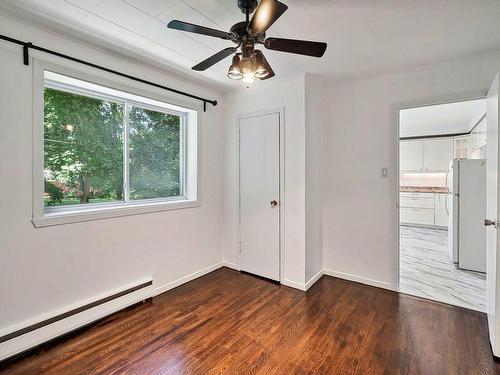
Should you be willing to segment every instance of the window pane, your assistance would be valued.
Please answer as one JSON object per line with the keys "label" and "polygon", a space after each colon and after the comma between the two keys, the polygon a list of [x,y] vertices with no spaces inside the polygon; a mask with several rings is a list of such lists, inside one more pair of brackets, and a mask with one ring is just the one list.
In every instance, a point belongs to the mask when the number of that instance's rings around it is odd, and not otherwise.
{"label": "window pane", "polygon": [[130,200],[157,198],[174,197],[182,195],[180,172],[181,166],[181,120],[180,116],[149,110],[135,106],[129,106],[129,144],[130,166]]}
{"label": "window pane", "polygon": [[123,201],[123,122],[124,106],[114,102],[66,92],[50,88],[44,88],[44,158],[45,206],[54,206]]}

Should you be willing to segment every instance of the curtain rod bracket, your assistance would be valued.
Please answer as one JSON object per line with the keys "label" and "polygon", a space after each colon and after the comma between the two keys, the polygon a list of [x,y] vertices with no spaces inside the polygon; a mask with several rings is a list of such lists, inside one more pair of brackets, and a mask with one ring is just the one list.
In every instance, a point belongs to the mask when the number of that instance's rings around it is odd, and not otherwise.
{"label": "curtain rod bracket", "polygon": [[32,45],[32,43],[30,42],[28,42],[23,45],[23,61],[24,65],[29,66],[29,49]]}

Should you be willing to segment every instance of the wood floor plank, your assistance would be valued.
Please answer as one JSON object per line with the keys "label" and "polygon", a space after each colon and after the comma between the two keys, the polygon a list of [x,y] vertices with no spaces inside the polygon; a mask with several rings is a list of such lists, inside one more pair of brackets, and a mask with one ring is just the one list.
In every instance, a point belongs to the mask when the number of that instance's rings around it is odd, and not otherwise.
{"label": "wood floor plank", "polygon": [[477,374],[500,374],[500,364],[494,362],[488,340],[486,317],[483,313],[442,304],[330,277],[324,276],[306,293],[224,268],[158,296],[152,301],[118,313],[78,332],[41,347],[20,358],[0,364],[0,374],[271,374],[434,374],[438,375]]}

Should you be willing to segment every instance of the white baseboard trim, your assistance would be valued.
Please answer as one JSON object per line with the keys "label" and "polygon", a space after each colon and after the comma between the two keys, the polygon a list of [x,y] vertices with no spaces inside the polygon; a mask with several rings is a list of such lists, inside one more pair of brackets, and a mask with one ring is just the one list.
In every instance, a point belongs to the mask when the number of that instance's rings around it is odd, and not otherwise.
{"label": "white baseboard trim", "polygon": [[237,271],[241,271],[240,267],[235,263],[227,262],[228,261],[223,261],[221,267],[225,267],[233,269]]}
{"label": "white baseboard trim", "polygon": [[321,269],[318,273],[311,278],[307,283],[306,281],[305,287],[306,292],[315,282],[319,280],[324,273],[324,269]]}
{"label": "white baseboard trim", "polygon": [[225,266],[224,262],[220,262],[211,266],[188,275],[175,280],[164,285],[156,288],[154,296],[156,296],[181,285],[200,277],[205,275],[218,269]]}
{"label": "white baseboard trim", "polygon": [[282,280],[281,283],[283,285],[297,289],[302,291],[306,291],[311,287],[313,286],[315,282],[319,280],[324,273],[324,272],[322,268],[318,273],[311,278],[307,283],[303,283],[294,281],[287,279]]}
{"label": "white baseboard trim", "polygon": [[327,269],[323,269],[323,273],[326,275],[335,277],[359,283],[377,287],[390,290],[395,290],[390,283],[372,279],[359,276],[337,271]]}
{"label": "white baseboard trim", "polygon": [[[27,350],[57,337],[75,330],[134,304],[154,296],[154,284],[88,309],[42,327],[16,337],[4,342],[0,343],[0,361]],[[53,312],[19,324],[15,327],[11,327],[2,331],[1,336],[17,331],[21,329],[43,321],[86,304],[114,294],[119,291],[111,291],[88,301],[83,301],[75,305],[65,307],[64,310]],[[124,287],[120,290],[125,290],[128,288]]]}
{"label": "white baseboard trim", "polygon": [[[84,311],[11,339],[0,344],[0,361],[27,350],[57,337],[75,330],[136,303],[158,295],[216,270],[224,266],[237,269],[237,265],[227,262],[220,262],[211,266],[175,280],[159,287],[152,285]],[[16,325],[0,332],[0,336],[16,331],[23,328],[58,315],[63,312],[72,310],[75,307],[82,306],[90,301],[84,301],[75,306],[66,307],[63,311],[54,312],[45,316],[40,316],[33,320]],[[116,291],[107,293],[103,296],[115,294]],[[96,300],[102,298],[99,296]]]}
{"label": "white baseboard trim", "polygon": [[285,279],[281,281],[281,284],[289,287],[297,289],[302,291],[306,291],[306,287],[304,283],[302,283],[286,279]]}

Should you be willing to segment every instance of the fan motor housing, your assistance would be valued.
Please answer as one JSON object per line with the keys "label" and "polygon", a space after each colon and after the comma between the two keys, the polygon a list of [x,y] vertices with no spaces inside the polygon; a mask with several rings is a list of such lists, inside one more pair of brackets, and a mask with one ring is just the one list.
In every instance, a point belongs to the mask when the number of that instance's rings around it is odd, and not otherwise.
{"label": "fan motor housing", "polygon": [[243,41],[248,40],[254,43],[263,43],[266,36],[266,33],[255,34],[249,33],[247,29],[248,23],[244,21],[235,24],[231,27],[230,32],[232,36],[231,40],[236,44],[241,44]]}
{"label": "fan motor housing", "polygon": [[230,30],[231,33],[234,37],[233,41],[237,44],[239,44],[243,39],[243,37],[247,35],[247,22],[239,22],[232,26]]}
{"label": "fan motor housing", "polygon": [[237,0],[237,4],[240,10],[245,14],[248,12],[249,14],[253,13],[257,6],[258,2],[257,0]]}

